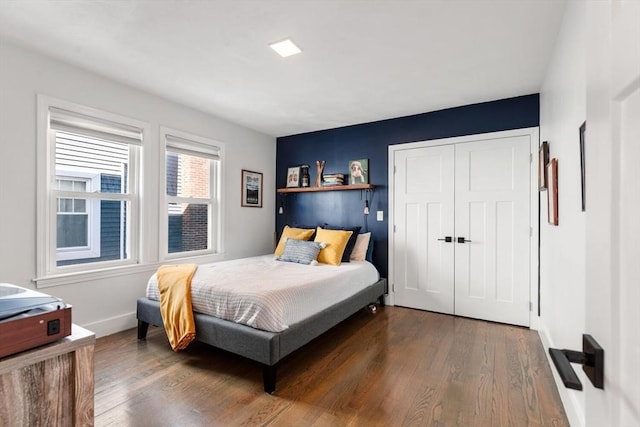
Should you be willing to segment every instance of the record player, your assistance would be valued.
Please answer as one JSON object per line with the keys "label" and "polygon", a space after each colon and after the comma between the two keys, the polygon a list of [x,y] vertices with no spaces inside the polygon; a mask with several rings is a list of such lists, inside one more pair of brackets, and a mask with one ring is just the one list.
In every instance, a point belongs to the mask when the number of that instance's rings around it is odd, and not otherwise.
{"label": "record player", "polygon": [[46,294],[9,284],[0,283],[0,358],[52,342],[60,339],[71,334],[71,306],[66,304],[62,300]]}

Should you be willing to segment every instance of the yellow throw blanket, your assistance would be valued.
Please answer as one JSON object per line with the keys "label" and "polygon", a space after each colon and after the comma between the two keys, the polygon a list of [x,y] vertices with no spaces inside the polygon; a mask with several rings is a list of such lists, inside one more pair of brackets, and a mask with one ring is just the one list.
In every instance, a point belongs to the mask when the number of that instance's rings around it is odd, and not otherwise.
{"label": "yellow throw blanket", "polygon": [[158,268],[157,275],[158,286],[160,294],[160,308],[166,332],[173,351],[184,350],[195,338],[195,325],[192,308],[191,293],[191,280],[197,268],[197,264],[181,264],[177,265],[163,265]]}

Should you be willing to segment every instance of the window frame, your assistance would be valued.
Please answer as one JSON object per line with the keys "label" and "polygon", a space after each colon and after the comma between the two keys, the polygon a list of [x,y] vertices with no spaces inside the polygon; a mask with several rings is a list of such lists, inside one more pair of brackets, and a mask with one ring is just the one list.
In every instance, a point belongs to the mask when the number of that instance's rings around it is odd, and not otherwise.
{"label": "window frame", "polygon": [[[160,126],[160,136],[161,146],[160,155],[160,176],[159,237],[160,261],[170,260],[196,258],[204,256],[217,255],[223,253],[222,200],[222,175],[224,160],[224,143],[208,138],[164,126]],[[168,216],[167,207],[169,203],[182,203],[209,204],[208,221],[208,249],[204,250],[185,251],[169,253],[168,224]],[[197,198],[167,195],[167,151],[211,159],[209,174],[209,198]]]}
{"label": "window frame", "polygon": [[[141,189],[142,152],[145,140],[150,132],[149,124],[142,121],[38,94],[37,99],[37,223],[36,276],[33,280],[38,288],[52,286],[103,277],[123,268],[139,265],[141,253],[141,218],[143,213],[140,201]],[[128,202],[131,210],[128,224],[129,228],[128,259],[104,261],[57,266],[56,230],[57,226],[57,197],[78,197],[78,193],[55,191],[56,172],[55,165],[56,132],[51,125],[52,117],[56,116],[60,111],[88,119],[97,123],[104,123],[110,131],[113,124],[115,130],[120,126],[124,129],[135,129],[139,134],[139,142],[134,146],[129,143],[129,193],[83,193],[82,198],[86,199],[88,204],[92,200],[114,200]],[[100,129],[92,131],[88,130],[86,134],[100,134]]]}

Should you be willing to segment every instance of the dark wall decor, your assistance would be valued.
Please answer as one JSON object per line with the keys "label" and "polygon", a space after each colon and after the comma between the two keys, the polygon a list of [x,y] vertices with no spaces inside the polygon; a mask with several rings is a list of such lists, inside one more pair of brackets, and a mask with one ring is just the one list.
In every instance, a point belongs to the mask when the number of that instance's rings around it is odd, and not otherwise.
{"label": "dark wall decor", "polygon": [[241,206],[246,207],[257,207],[261,208],[263,204],[263,173],[257,172],[242,169]]}
{"label": "dark wall decor", "polygon": [[[349,177],[349,161],[356,159],[368,159],[368,183],[375,185],[375,190],[366,195],[361,191],[339,191],[296,193],[286,193],[283,214],[276,213],[276,229],[279,234],[285,224],[317,225],[326,223],[340,226],[357,225],[362,227],[361,232],[371,231],[374,244],[373,261],[383,277],[387,277],[388,265],[388,146],[398,144],[539,126],[539,94],[518,97],[464,106],[409,116],[308,133],[281,137],[277,138],[276,177],[276,188],[286,188],[287,168],[292,165],[314,164],[317,159],[326,159],[326,169]],[[364,216],[363,207],[367,196],[371,214]],[[382,211],[383,221],[377,221],[377,211]]]}
{"label": "dark wall decor", "polygon": [[549,162],[547,166],[548,188],[547,194],[548,208],[548,223],[556,226],[559,224],[558,203],[558,188],[557,159],[553,157]]}
{"label": "dark wall decor", "polygon": [[581,175],[581,199],[582,201],[581,210],[584,211],[586,210],[585,195],[586,197],[585,178],[585,142],[586,122],[583,122],[579,129],[579,139],[580,153]]}
{"label": "dark wall decor", "polygon": [[540,191],[546,190],[548,185],[547,166],[549,159],[549,146],[547,141],[543,141],[539,148],[538,171],[538,186]]}

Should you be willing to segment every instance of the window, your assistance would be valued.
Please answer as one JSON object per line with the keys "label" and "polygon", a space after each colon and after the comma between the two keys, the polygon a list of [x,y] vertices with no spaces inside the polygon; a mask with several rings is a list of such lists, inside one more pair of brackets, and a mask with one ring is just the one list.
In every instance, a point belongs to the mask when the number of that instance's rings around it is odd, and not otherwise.
{"label": "window", "polygon": [[163,128],[161,134],[165,144],[165,184],[164,188],[165,212],[162,234],[164,238],[165,257],[172,257],[219,253],[220,232],[219,196],[221,149],[220,144],[214,141],[177,131]]}
{"label": "window", "polygon": [[137,121],[92,109],[39,96],[38,104],[42,145],[39,157],[39,236],[43,237],[38,249],[38,276],[45,277],[60,274],[95,270],[107,267],[138,263],[139,219],[138,161],[143,132],[143,128]]}

